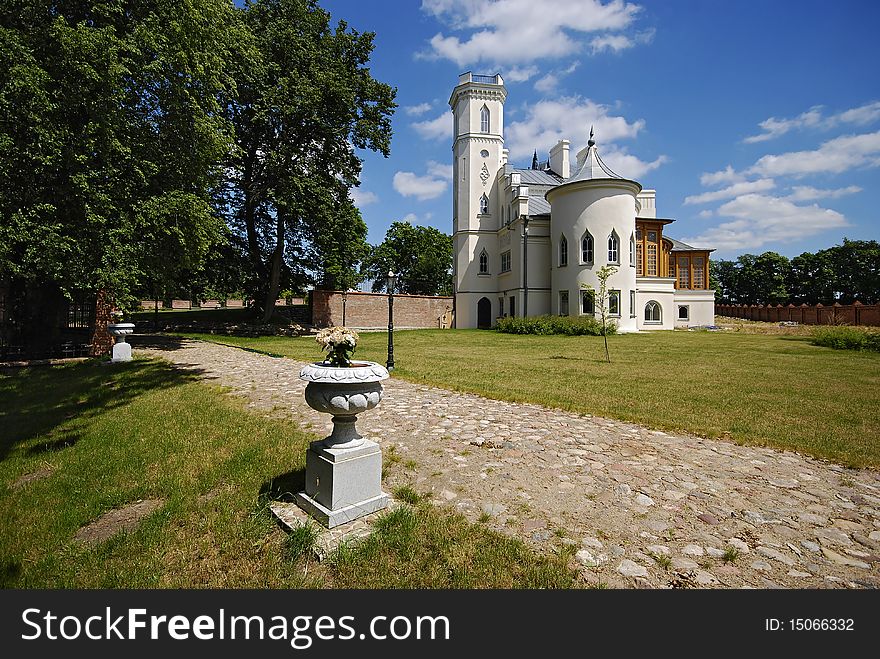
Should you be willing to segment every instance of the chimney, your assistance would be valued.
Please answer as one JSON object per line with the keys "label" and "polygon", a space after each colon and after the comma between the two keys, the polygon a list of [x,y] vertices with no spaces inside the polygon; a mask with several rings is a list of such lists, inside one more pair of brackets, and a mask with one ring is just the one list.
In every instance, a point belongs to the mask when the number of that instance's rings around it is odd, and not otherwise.
{"label": "chimney", "polygon": [[570,160],[569,153],[570,141],[562,139],[558,141],[556,145],[550,150],[550,169],[557,174],[566,179],[570,177],[571,173],[570,168]]}

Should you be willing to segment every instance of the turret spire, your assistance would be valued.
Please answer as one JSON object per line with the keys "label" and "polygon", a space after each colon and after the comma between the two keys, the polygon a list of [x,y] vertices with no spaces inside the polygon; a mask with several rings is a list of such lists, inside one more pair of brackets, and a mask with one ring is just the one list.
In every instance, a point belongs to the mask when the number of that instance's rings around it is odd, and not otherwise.
{"label": "turret spire", "polygon": [[588,145],[590,147],[595,146],[595,142],[593,138],[594,136],[594,132],[592,124],[591,127],[589,136]]}
{"label": "turret spire", "polygon": [[534,152],[531,169],[533,170],[537,170],[538,168],[537,151],[535,150]]}

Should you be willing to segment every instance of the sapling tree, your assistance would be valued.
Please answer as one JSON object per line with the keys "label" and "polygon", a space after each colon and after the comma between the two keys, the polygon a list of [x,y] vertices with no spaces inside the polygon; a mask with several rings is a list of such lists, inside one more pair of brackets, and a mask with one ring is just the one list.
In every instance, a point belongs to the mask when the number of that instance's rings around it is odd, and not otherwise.
{"label": "sapling tree", "polygon": [[599,282],[599,288],[597,292],[592,285],[585,283],[581,283],[581,288],[593,293],[595,307],[598,311],[600,315],[601,327],[601,334],[603,338],[606,361],[611,362],[607,339],[607,328],[609,307],[608,302],[608,281],[611,276],[617,272],[617,267],[607,265],[600,268],[596,273],[597,278]]}

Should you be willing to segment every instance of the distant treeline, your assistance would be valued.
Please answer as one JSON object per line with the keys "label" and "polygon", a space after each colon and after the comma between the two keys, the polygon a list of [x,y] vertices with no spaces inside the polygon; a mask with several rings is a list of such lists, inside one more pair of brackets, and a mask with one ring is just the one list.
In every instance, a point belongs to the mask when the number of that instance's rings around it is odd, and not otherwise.
{"label": "distant treeline", "polygon": [[733,304],[829,304],[835,302],[846,304],[858,300],[865,305],[880,302],[880,244],[876,241],[849,240],[844,237],[843,244],[813,253],[806,252],[790,259],[775,252],[766,252],[759,255],[745,254],[734,260],[713,260],[710,264],[710,274],[717,302]]}

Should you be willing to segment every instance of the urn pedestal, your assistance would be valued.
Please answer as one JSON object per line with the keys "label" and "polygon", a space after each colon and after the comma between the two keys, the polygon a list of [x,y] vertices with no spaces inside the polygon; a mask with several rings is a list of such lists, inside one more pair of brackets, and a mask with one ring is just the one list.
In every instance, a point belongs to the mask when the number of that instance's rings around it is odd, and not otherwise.
{"label": "urn pedestal", "polygon": [[114,323],[107,326],[108,332],[117,339],[112,349],[111,362],[115,363],[131,361],[132,357],[131,352],[131,345],[126,342],[125,337],[133,332],[135,325],[132,323]]}
{"label": "urn pedestal", "polygon": [[307,365],[300,371],[300,378],[308,382],[305,393],[306,402],[314,409],[333,415],[333,431],[328,437],[312,443],[307,451],[305,491],[296,494],[296,503],[329,529],[385,508],[389,502],[389,496],[381,490],[382,455],[378,444],[361,436],[355,428],[356,416],[379,405],[383,392],[381,381],[389,377],[388,370],[374,362],[355,362],[349,367],[333,367],[319,363]]}

